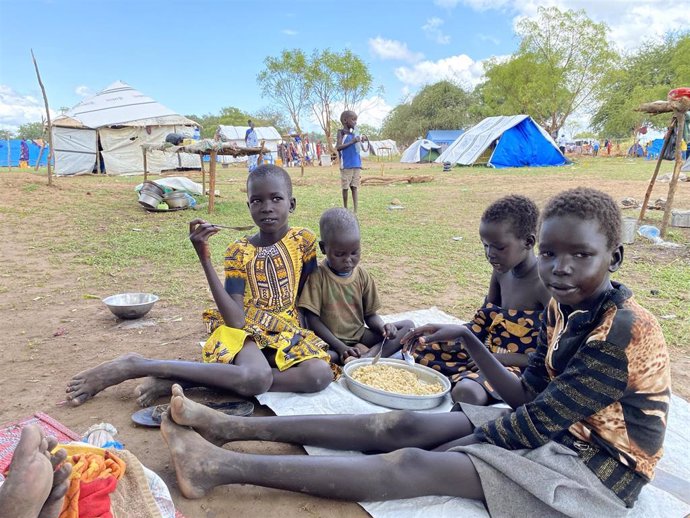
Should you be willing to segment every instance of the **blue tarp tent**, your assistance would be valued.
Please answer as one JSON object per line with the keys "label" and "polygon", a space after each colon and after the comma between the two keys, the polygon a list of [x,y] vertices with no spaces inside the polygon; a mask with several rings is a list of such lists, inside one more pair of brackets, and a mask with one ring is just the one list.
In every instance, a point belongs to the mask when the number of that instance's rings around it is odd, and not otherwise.
{"label": "blue tarp tent", "polygon": [[[20,149],[21,139],[11,139],[9,140],[0,140],[0,167],[6,167],[10,166],[15,167],[19,167]],[[27,139],[26,141],[29,148],[29,165],[33,167],[38,159],[41,147],[40,143]],[[49,149],[46,143],[46,149],[44,149],[41,159],[40,166],[46,166],[49,153]],[[9,145],[9,162],[8,159],[8,143]]]}
{"label": "blue tarp tent", "polygon": [[647,150],[648,156],[650,158],[657,158],[661,152],[663,145],[664,138],[659,138],[651,141]]}
{"label": "blue tarp tent", "polygon": [[461,129],[456,130],[429,130],[425,138],[435,143],[440,146],[440,154],[444,151],[465,131]]}
{"label": "blue tarp tent", "polygon": [[556,144],[546,131],[542,128],[527,115],[488,117],[462,134],[435,162],[448,162],[452,164],[469,165],[484,163],[491,167],[500,168],[532,166],[559,166],[569,164],[569,160],[561,153]]}

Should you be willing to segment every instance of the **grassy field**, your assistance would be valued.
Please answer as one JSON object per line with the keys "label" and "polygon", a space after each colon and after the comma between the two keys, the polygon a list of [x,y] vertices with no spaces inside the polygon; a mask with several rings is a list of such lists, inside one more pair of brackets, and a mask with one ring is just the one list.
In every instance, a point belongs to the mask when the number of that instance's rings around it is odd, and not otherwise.
{"label": "grassy field", "polygon": [[[597,187],[620,199],[629,196],[642,200],[654,162],[621,158],[589,158],[583,158],[570,167],[492,170],[485,167],[455,169],[450,173],[443,173],[439,164],[411,166],[390,162],[366,162],[364,176],[406,177],[412,175],[434,175],[434,180],[428,183],[362,187],[359,212],[363,238],[363,262],[377,279],[386,312],[436,306],[461,318],[468,318],[482,302],[490,274],[477,233],[481,213],[490,202],[511,192],[529,195],[541,206],[555,192],[580,185]],[[48,187],[45,171],[0,170],[0,218],[17,231],[18,245],[25,245],[28,253],[46,253],[54,265],[83,271],[80,281],[85,296],[110,294],[113,278],[121,288],[156,292],[170,304],[202,308],[208,301],[208,294],[195,254],[187,239],[187,222],[198,216],[220,224],[251,225],[243,191],[247,171],[242,166],[218,170],[216,212],[208,217],[202,201],[202,209],[165,213],[147,213],[137,203],[134,188],[143,178],[91,176],[54,179],[54,187]],[[631,286],[640,301],[660,319],[670,346],[687,349],[690,332],[690,263],[689,256],[690,229],[672,228],[667,239],[683,246],[679,249],[657,248],[639,237],[635,243],[626,247],[626,263],[614,278]],[[318,230],[318,217],[324,209],[341,204],[337,168],[309,168],[302,179],[298,169],[292,169],[298,208],[290,223]],[[215,264],[221,272],[223,253],[227,244],[239,234],[224,231],[212,240]],[[690,183],[680,183],[675,207],[690,209]],[[653,199],[666,196],[668,184],[656,183]],[[648,211],[649,223],[659,223],[662,214],[658,211]],[[404,210],[388,210],[392,198],[400,201]],[[667,161],[660,173],[672,170]],[[36,272],[36,282],[41,283],[41,272]],[[638,211],[626,211],[628,216],[636,216]],[[200,174],[190,174],[193,179],[200,181]]]}

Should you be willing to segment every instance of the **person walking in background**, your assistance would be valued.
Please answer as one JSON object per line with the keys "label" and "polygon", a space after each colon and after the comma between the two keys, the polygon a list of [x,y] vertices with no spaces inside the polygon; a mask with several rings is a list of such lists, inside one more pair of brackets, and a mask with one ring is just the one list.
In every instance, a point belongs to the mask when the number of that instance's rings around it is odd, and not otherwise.
{"label": "person walking in background", "polygon": [[[255,148],[259,146],[258,137],[252,120],[248,120],[248,124],[249,128],[246,130],[245,139],[245,143],[246,147],[251,148]],[[257,168],[258,164],[258,155],[248,155],[248,172],[251,173]]]}
{"label": "person walking in background", "polygon": [[593,154],[594,156],[598,156],[598,153],[600,148],[600,144],[598,140],[595,140],[593,143]]}
{"label": "person walking in background", "polygon": [[20,151],[19,168],[29,168],[29,148],[27,143],[25,139],[22,139],[20,145]]}

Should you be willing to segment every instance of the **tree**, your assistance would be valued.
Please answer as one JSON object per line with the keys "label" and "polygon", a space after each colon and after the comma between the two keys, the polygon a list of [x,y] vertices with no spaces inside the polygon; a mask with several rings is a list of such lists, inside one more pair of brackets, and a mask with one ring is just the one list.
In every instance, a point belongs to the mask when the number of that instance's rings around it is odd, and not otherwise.
{"label": "tree", "polygon": [[419,137],[423,137],[431,129],[456,129],[467,128],[477,122],[480,116],[476,108],[477,104],[475,95],[450,81],[441,81],[434,84],[426,86],[414,97],[409,102],[398,105],[390,112],[384,121],[381,132],[383,138],[391,138],[403,144],[409,144]]}
{"label": "tree", "polygon": [[607,87],[597,96],[600,104],[593,116],[590,124],[602,134],[614,138],[627,137],[641,127],[650,126],[660,129],[665,128],[669,119],[635,111],[641,103],[657,100],[664,100],[669,90],[679,86],[690,84],[690,68],[687,57],[690,53],[690,32],[680,35],[668,34],[663,42],[657,43],[646,42],[635,52],[625,58],[621,68],[610,71],[605,78]]}
{"label": "tree", "polygon": [[290,129],[290,121],[284,113],[275,108],[269,107],[264,107],[255,113],[252,118],[258,126],[274,126],[280,134],[286,134]]}
{"label": "tree", "polygon": [[39,139],[43,137],[44,132],[44,128],[43,123],[39,122],[21,124],[17,133],[17,138],[24,139]]}
{"label": "tree", "polygon": [[263,97],[267,97],[271,99],[278,105],[286,109],[297,132],[301,134],[300,118],[306,107],[309,97],[309,87],[306,72],[308,67],[307,58],[303,51],[299,49],[285,50],[277,57],[266,57],[264,61],[265,69],[258,74],[257,79]]}
{"label": "tree", "polygon": [[[546,8],[540,7],[536,19],[524,19],[518,22],[516,32],[522,39],[517,53],[505,63],[495,63],[487,70],[491,75],[481,89],[503,100],[503,107],[513,106],[530,115],[537,114],[540,121],[550,133],[558,132],[572,113],[581,108],[588,108],[605,84],[603,80],[607,71],[616,65],[618,57],[607,41],[607,26],[602,23],[596,23],[588,18],[584,10],[564,12],[555,7]],[[520,85],[514,85],[518,79],[527,82],[536,88],[536,93],[530,97]],[[494,105],[495,110],[502,106]]]}
{"label": "tree", "polygon": [[14,133],[10,130],[0,129],[0,140],[6,140],[15,138]]}
{"label": "tree", "polygon": [[356,109],[356,105],[365,98],[371,90],[372,84],[372,77],[363,61],[349,50],[338,53],[327,49],[320,52],[314,51],[310,60],[306,75],[308,88],[310,93],[309,97],[314,115],[323,131],[331,152],[335,151],[332,139],[332,123],[338,121],[340,114],[332,113],[336,103],[342,103],[345,109]]}

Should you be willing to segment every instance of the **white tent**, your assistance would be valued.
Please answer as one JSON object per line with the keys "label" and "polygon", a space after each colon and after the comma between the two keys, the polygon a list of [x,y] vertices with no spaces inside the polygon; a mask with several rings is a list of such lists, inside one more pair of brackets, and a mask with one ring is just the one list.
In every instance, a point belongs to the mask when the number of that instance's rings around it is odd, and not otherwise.
{"label": "white tent", "polygon": [[688,157],[684,164],[682,166],[680,171],[687,172],[685,171],[690,172],[690,156],[688,156]]}
{"label": "white tent", "polygon": [[[99,144],[105,172],[112,175],[133,174],[143,174],[143,159],[142,144],[163,144],[168,133],[178,133],[192,136],[193,130],[198,124],[162,105],[123,82],[117,81],[95,95],[82,101],[70,110],[53,120],[53,140],[56,175],[88,174],[94,171]],[[200,168],[200,158],[196,155],[149,151],[147,158],[148,172],[154,172],[181,167]]]}
{"label": "white tent", "polygon": [[432,162],[438,156],[438,152],[441,148],[441,146],[427,139],[418,139],[409,146],[403,153],[400,162],[403,163],[409,163]]}
{"label": "white tent", "polygon": [[[278,145],[282,139],[280,133],[272,126],[266,127],[254,127],[259,142],[265,141],[264,146],[267,152],[264,156],[265,160],[275,163],[277,156]],[[235,143],[238,147],[246,147],[245,139],[246,131],[250,128],[247,126],[237,126],[219,125],[218,133],[222,140]],[[247,156],[234,157],[226,155],[218,157],[218,161],[223,163],[246,162]],[[270,153],[270,160],[267,154]]]}
{"label": "white tent", "polygon": [[373,140],[369,141],[370,148],[365,152],[363,148],[360,156],[367,156],[374,155],[380,157],[388,157],[398,155],[400,154],[395,141],[391,139],[387,139],[376,141]]}

